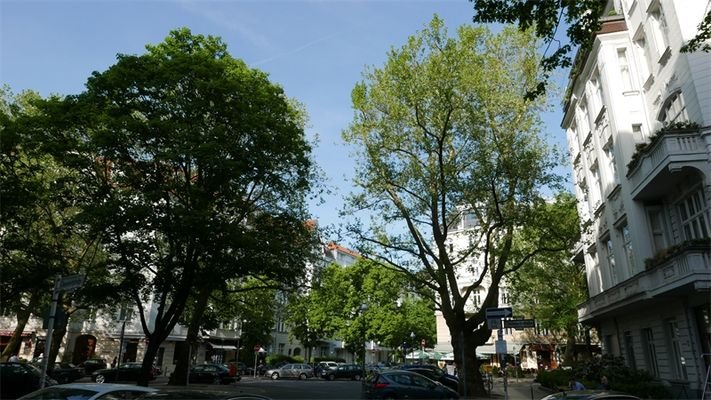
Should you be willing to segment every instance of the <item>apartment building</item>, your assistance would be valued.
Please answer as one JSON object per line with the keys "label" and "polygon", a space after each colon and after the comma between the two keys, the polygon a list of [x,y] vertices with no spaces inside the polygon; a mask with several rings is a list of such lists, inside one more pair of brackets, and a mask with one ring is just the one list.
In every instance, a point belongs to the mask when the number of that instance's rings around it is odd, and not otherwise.
{"label": "apartment building", "polygon": [[589,299],[579,307],[579,321],[597,328],[605,353],[622,356],[630,367],[642,369],[688,393],[703,389],[710,364],[711,342],[711,215],[709,204],[711,197],[711,52],[680,53],[681,46],[696,35],[698,25],[711,7],[708,0],[620,0],[608,2],[601,26],[589,51],[579,53],[573,66],[565,99],[562,126],[567,135],[579,212],[585,231],[577,255],[585,261]]}

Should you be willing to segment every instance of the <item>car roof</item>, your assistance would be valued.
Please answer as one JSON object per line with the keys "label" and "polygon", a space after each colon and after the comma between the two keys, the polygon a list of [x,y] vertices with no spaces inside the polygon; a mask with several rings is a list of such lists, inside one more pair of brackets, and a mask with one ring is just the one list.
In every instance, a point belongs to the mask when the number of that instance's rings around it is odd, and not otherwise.
{"label": "car roof", "polygon": [[607,398],[622,399],[631,399],[629,400],[639,399],[639,397],[621,392],[602,390],[583,390],[581,391],[565,391],[553,394],[550,397],[554,399],[569,399],[592,400],[598,399],[603,400]]}
{"label": "car roof", "polygon": [[98,383],[90,382],[80,383],[74,382],[76,383],[70,383],[51,386],[54,387],[75,388],[88,389],[92,390],[101,391],[108,389],[114,390],[129,389],[136,389],[136,388],[150,392],[158,390],[158,389],[152,387],[148,387],[129,384],[113,383]]}

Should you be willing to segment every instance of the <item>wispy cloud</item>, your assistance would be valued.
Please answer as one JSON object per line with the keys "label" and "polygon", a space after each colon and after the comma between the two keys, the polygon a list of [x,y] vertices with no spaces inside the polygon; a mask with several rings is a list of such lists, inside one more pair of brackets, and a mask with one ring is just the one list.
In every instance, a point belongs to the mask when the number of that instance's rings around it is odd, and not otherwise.
{"label": "wispy cloud", "polygon": [[331,39],[345,33],[345,29],[344,31],[335,32],[321,37],[294,48],[290,50],[285,51],[254,62],[248,63],[252,66],[257,66],[265,64],[281,58],[287,57],[300,52],[304,50]]}
{"label": "wispy cloud", "polygon": [[198,15],[225,29],[235,32],[250,42],[250,43],[259,48],[270,48],[271,44],[267,37],[259,33],[258,29],[252,28],[251,24],[255,20],[242,17],[234,11],[226,12],[224,10],[211,7],[209,2],[203,2],[184,0],[179,2],[183,8],[188,11]]}

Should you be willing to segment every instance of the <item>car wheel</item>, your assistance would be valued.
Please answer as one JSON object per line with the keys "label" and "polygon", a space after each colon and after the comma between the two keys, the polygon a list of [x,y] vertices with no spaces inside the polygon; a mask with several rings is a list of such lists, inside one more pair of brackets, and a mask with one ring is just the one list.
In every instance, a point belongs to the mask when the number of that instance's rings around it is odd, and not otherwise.
{"label": "car wheel", "polygon": [[214,378],[213,376],[213,382],[211,383],[216,384],[221,384],[222,382],[221,378],[219,376],[215,376]]}
{"label": "car wheel", "polygon": [[70,383],[70,380],[68,376],[59,376],[57,379],[57,380],[59,384],[63,384]]}
{"label": "car wheel", "polygon": [[335,378],[335,376],[333,374],[329,374],[328,376],[327,374],[327,378],[329,381],[333,381]]}
{"label": "car wheel", "polygon": [[94,382],[99,383],[105,383],[106,380],[104,375],[100,374],[99,374],[95,376],[94,381]]}
{"label": "car wheel", "polygon": [[273,372],[275,373],[272,373],[271,378],[272,380],[276,380],[279,379],[279,374],[277,372]]}
{"label": "car wheel", "polygon": [[305,373],[301,373],[299,376],[300,381],[301,380],[303,380],[307,379],[307,375]]}

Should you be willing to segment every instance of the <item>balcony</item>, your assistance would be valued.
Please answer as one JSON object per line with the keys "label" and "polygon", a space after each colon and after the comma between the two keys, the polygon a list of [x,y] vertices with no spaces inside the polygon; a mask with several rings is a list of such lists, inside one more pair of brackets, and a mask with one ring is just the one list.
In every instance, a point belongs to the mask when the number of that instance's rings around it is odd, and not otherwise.
{"label": "balcony", "polygon": [[578,307],[578,317],[581,322],[594,320],[607,314],[613,315],[651,300],[673,295],[680,293],[688,295],[697,290],[708,290],[711,286],[711,246],[707,242],[704,246],[697,244],[679,247],[673,255],[668,255],[652,265],[648,265],[647,270],[634,276],[629,279],[614,286],[589,299]]}
{"label": "balcony", "polygon": [[632,197],[638,200],[642,200],[660,197],[673,186],[673,182],[679,179],[679,172],[685,167],[696,166],[701,169],[708,161],[708,152],[701,134],[698,129],[678,129],[674,130],[661,131],[647,145],[641,145],[628,166],[627,176]]}

